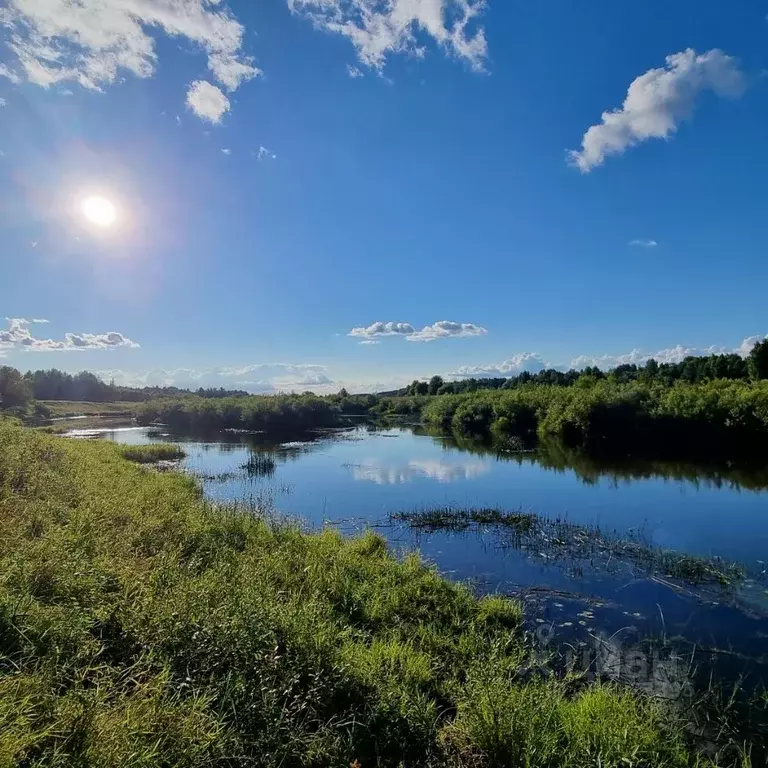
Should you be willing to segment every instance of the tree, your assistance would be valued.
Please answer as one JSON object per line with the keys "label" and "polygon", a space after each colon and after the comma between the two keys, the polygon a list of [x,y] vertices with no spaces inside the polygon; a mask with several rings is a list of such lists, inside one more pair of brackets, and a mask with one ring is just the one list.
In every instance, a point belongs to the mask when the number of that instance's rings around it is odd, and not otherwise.
{"label": "tree", "polygon": [[441,376],[435,374],[430,380],[428,386],[428,395],[436,395],[444,383],[444,381]]}
{"label": "tree", "polygon": [[652,380],[656,379],[659,373],[659,364],[655,359],[651,358],[647,362],[643,370],[643,378],[648,380]]}
{"label": "tree", "polygon": [[344,388],[343,387],[339,390],[338,394],[338,398],[345,398],[349,397],[348,391]]}
{"label": "tree", "polygon": [[0,368],[0,409],[21,408],[25,408],[32,398],[32,389],[28,382],[24,379],[19,371],[14,368],[8,366],[4,366]]}
{"label": "tree", "polygon": [[748,367],[750,376],[754,379],[768,379],[768,339],[755,344],[750,353],[748,361]]}

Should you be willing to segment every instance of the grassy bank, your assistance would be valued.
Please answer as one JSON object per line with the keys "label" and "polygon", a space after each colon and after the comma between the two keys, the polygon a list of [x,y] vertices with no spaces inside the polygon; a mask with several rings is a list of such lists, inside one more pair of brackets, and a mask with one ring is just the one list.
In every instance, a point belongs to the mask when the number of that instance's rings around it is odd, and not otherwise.
{"label": "grassy bank", "polygon": [[39,405],[45,408],[51,418],[62,418],[76,416],[131,416],[131,403],[121,402],[94,402],[43,400],[37,400]]}
{"label": "grassy bank", "polygon": [[349,541],[332,531],[311,535],[237,511],[205,506],[190,478],[175,474],[159,474],[127,461],[113,443],[65,441],[0,421],[0,720],[0,765],[121,766],[283,766],[414,765],[566,767],[711,765],[689,751],[680,722],[656,702],[607,685],[584,688],[577,680],[559,681],[522,674],[528,661],[520,633],[520,606],[500,597],[475,598],[466,588],[448,583],[414,556],[398,563],[375,534]]}

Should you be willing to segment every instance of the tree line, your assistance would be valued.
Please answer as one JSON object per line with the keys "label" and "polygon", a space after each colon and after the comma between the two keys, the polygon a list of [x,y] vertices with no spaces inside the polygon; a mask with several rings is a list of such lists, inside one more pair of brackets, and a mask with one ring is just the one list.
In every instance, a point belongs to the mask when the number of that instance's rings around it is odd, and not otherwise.
{"label": "tree line", "polygon": [[72,374],[56,369],[29,371],[24,374],[12,367],[2,366],[0,370],[0,409],[24,409],[34,400],[93,402],[144,402],[160,397],[170,397],[194,394],[207,399],[247,395],[245,391],[220,388],[200,388],[195,391],[181,388],[149,386],[140,388],[116,385],[113,381],[108,383],[89,371]]}
{"label": "tree line", "polygon": [[756,343],[747,358],[735,353],[700,356],[689,356],[677,363],[660,363],[651,358],[644,365],[623,364],[605,371],[596,366],[588,366],[583,369],[563,371],[556,369],[546,369],[535,373],[526,371],[511,377],[473,378],[447,382],[440,376],[434,376],[428,381],[415,380],[404,389],[392,394],[412,396],[458,394],[483,390],[512,389],[533,384],[551,385],[568,387],[573,385],[583,377],[623,384],[636,381],[657,382],[671,387],[675,382],[699,383],[718,379],[739,380],[751,380],[768,379],[768,340]]}

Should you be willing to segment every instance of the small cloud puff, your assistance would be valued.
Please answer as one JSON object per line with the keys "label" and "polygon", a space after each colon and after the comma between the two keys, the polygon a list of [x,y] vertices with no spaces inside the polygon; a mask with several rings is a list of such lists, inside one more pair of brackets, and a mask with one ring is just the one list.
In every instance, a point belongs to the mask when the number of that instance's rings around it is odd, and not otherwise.
{"label": "small cloud puff", "polygon": [[501,363],[482,366],[463,366],[448,375],[452,378],[505,378],[515,376],[525,371],[533,373],[552,367],[550,364],[546,363],[540,354],[529,352],[515,354]]}
{"label": "small cloud puff", "polygon": [[407,337],[407,341],[418,342],[429,342],[441,339],[450,338],[465,338],[485,335],[488,333],[487,329],[472,323],[458,323],[450,321],[440,321],[430,326],[426,326],[419,331]]}
{"label": "small cloud puff", "polygon": [[443,320],[417,330],[411,323],[399,322],[376,322],[366,327],[359,327],[351,329],[347,335],[354,337],[370,338],[393,336],[403,336],[407,341],[420,342],[429,342],[441,339],[474,337],[488,334],[486,329],[472,323],[459,323]]}
{"label": "small cloud puff", "polygon": [[650,248],[655,247],[658,245],[657,241],[650,239],[634,239],[630,241],[629,240],[628,245],[634,247]]}
{"label": "small cloud puff", "polygon": [[230,110],[230,102],[224,93],[217,87],[206,81],[198,80],[191,83],[187,93],[186,104],[196,115],[202,119],[215,124],[220,123],[224,114]]}

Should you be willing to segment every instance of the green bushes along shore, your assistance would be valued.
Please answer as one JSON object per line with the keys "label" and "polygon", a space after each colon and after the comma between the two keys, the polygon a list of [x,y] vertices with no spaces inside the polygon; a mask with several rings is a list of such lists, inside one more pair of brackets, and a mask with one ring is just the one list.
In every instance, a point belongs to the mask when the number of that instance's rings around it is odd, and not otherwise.
{"label": "green bushes along shore", "polygon": [[536,437],[556,437],[567,445],[582,448],[590,452],[611,454],[636,453],[655,455],[691,456],[768,451],[768,380],[754,382],[719,380],[698,384],[679,383],[669,387],[659,384],[640,382],[622,383],[584,378],[574,386],[530,385],[508,390],[484,391],[427,398],[420,415],[426,423],[442,428],[450,428],[462,435],[503,439],[515,437],[528,441]]}
{"label": "green bushes along shore", "polygon": [[65,441],[0,420],[0,711],[0,765],[37,766],[386,766],[413,765],[570,767],[715,765],[692,751],[676,716],[656,701],[619,688],[522,674],[529,660],[520,631],[521,607],[497,595],[478,600],[467,588],[449,583],[414,556],[395,561],[378,535],[346,540],[333,530],[309,535],[288,524],[268,523],[253,513],[207,506],[190,478],[174,473],[161,474],[125,460],[118,446],[94,441]]}

